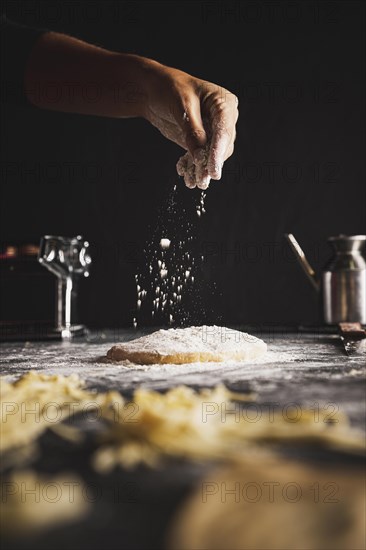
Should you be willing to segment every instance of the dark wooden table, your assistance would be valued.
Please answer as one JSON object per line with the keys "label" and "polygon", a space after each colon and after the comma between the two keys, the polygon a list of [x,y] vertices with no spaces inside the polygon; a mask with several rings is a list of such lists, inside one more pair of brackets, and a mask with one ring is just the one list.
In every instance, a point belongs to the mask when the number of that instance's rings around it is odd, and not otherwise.
{"label": "dark wooden table", "polygon": [[[1,374],[13,379],[30,370],[67,375],[75,372],[87,382],[87,387],[99,390],[116,389],[129,396],[137,385],[162,390],[182,383],[195,387],[211,387],[221,382],[236,391],[255,391],[258,403],[283,408],[295,403],[300,407],[325,409],[331,413],[336,410],[345,412],[353,425],[365,430],[366,403],[365,394],[366,355],[346,357],[337,336],[323,331],[309,332],[278,330],[258,335],[268,343],[268,354],[255,362],[221,364],[166,366],[125,366],[104,362],[105,354],[112,344],[132,339],[141,334],[133,330],[106,331],[91,334],[86,338],[69,342],[23,342],[5,343],[1,345]],[[162,548],[165,530],[180,503],[207,471],[206,465],[175,462],[161,470],[153,471],[142,468],[129,472],[119,470],[101,479],[88,467],[87,448],[69,453],[53,436],[45,437],[42,456],[35,466],[41,470],[55,472],[61,469],[73,469],[79,472],[88,483],[101,485],[102,498],[95,504],[92,514],[86,522],[63,528],[58,528],[52,532],[52,548],[87,548],[91,550],[99,548]],[[33,549],[49,548],[51,534],[46,533],[35,538],[21,541],[8,541],[6,548]],[[352,468],[352,459],[327,452],[316,456],[317,460],[335,461]],[[116,502],[115,486],[126,487],[126,482],[131,489],[130,498],[125,497]],[[303,449],[299,452],[305,457],[314,453]]]}

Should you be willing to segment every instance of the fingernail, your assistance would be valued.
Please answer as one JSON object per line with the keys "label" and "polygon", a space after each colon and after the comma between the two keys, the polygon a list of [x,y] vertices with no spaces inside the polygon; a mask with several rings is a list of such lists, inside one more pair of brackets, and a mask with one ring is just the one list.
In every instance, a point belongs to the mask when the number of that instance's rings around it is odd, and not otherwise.
{"label": "fingernail", "polygon": [[206,190],[208,188],[210,181],[211,178],[209,176],[205,176],[200,182],[197,182],[197,187],[202,190]]}

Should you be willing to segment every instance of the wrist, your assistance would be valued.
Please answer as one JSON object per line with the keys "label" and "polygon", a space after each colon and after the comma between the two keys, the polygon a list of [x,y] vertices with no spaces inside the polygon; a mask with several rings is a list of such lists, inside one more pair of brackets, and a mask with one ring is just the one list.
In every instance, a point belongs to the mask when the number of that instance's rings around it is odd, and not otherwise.
{"label": "wrist", "polygon": [[117,75],[115,89],[115,97],[119,107],[122,116],[141,117],[147,119],[148,115],[149,100],[153,94],[153,91],[157,81],[159,72],[164,67],[160,64],[147,58],[131,54],[118,54],[117,71]]}

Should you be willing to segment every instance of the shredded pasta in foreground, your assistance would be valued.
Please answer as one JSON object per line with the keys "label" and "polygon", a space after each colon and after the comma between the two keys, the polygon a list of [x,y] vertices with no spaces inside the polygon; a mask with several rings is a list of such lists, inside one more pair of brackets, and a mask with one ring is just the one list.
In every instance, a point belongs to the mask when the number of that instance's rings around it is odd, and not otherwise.
{"label": "shredded pasta in foreground", "polygon": [[[103,407],[107,403],[112,400],[122,402],[122,396],[117,392],[111,392],[104,394],[93,393],[84,389],[85,382],[76,375],[65,377],[61,375],[45,375],[31,370],[14,382],[9,383],[4,378],[0,379],[1,414],[0,421],[0,447],[1,455],[8,451],[16,449],[27,457],[33,455],[37,451],[36,443],[39,437],[49,428],[54,429],[60,428],[62,421],[82,411]],[[68,426],[62,425],[62,430],[65,434]]]}
{"label": "shredded pasta in foreground", "polygon": [[254,421],[238,401],[253,401],[253,396],[230,392],[225,386],[220,385],[212,389],[204,389],[197,392],[186,386],[180,386],[163,393],[141,388],[136,390],[132,401],[126,401],[118,392],[96,393],[84,389],[85,383],[74,375],[67,377],[30,372],[11,383],[1,380],[2,415],[1,420],[1,452],[34,447],[43,432],[51,428],[66,439],[82,438],[82,429],[60,423],[75,414],[96,411],[95,417],[104,421],[98,436],[98,446],[92,458],[93,467],[100,472],[108,472],[117,465],[133,467],[142,462],[155,467],[165,455],[196,460],[220,459],[225,460],[236,459],[254,445],[290,442],[294,444],[311,443],[350,452],[361,453],[365,451],[364,433],[350,427],[346,416],[338,413],[329,421],[329,415],[307,409],[287,411],[286,415],[275,411],[270,414],[260,414]]}
{"label": "shredded pasta in foreground", "polygon": [[2,532],[9,535],[25,535],[61,524],[78,521],[88,514],[91,504],[85,496],[85,485],[82,479],[74,473],[63,472],[55,476],[40,474],[30,469],[14,471],[0,486],[0,513],[2,520]]}

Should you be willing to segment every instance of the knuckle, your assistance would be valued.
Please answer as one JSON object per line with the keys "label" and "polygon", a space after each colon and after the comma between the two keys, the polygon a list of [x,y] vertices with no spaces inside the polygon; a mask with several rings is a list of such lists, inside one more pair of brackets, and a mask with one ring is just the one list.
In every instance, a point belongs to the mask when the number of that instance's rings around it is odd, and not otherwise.
{"label": "knuckle", "polygon": [[193,129],[190,133],[191,136],[193,140],[198,141],[200,141],[206,137],[205,131],[203,130],[197,129]]}

